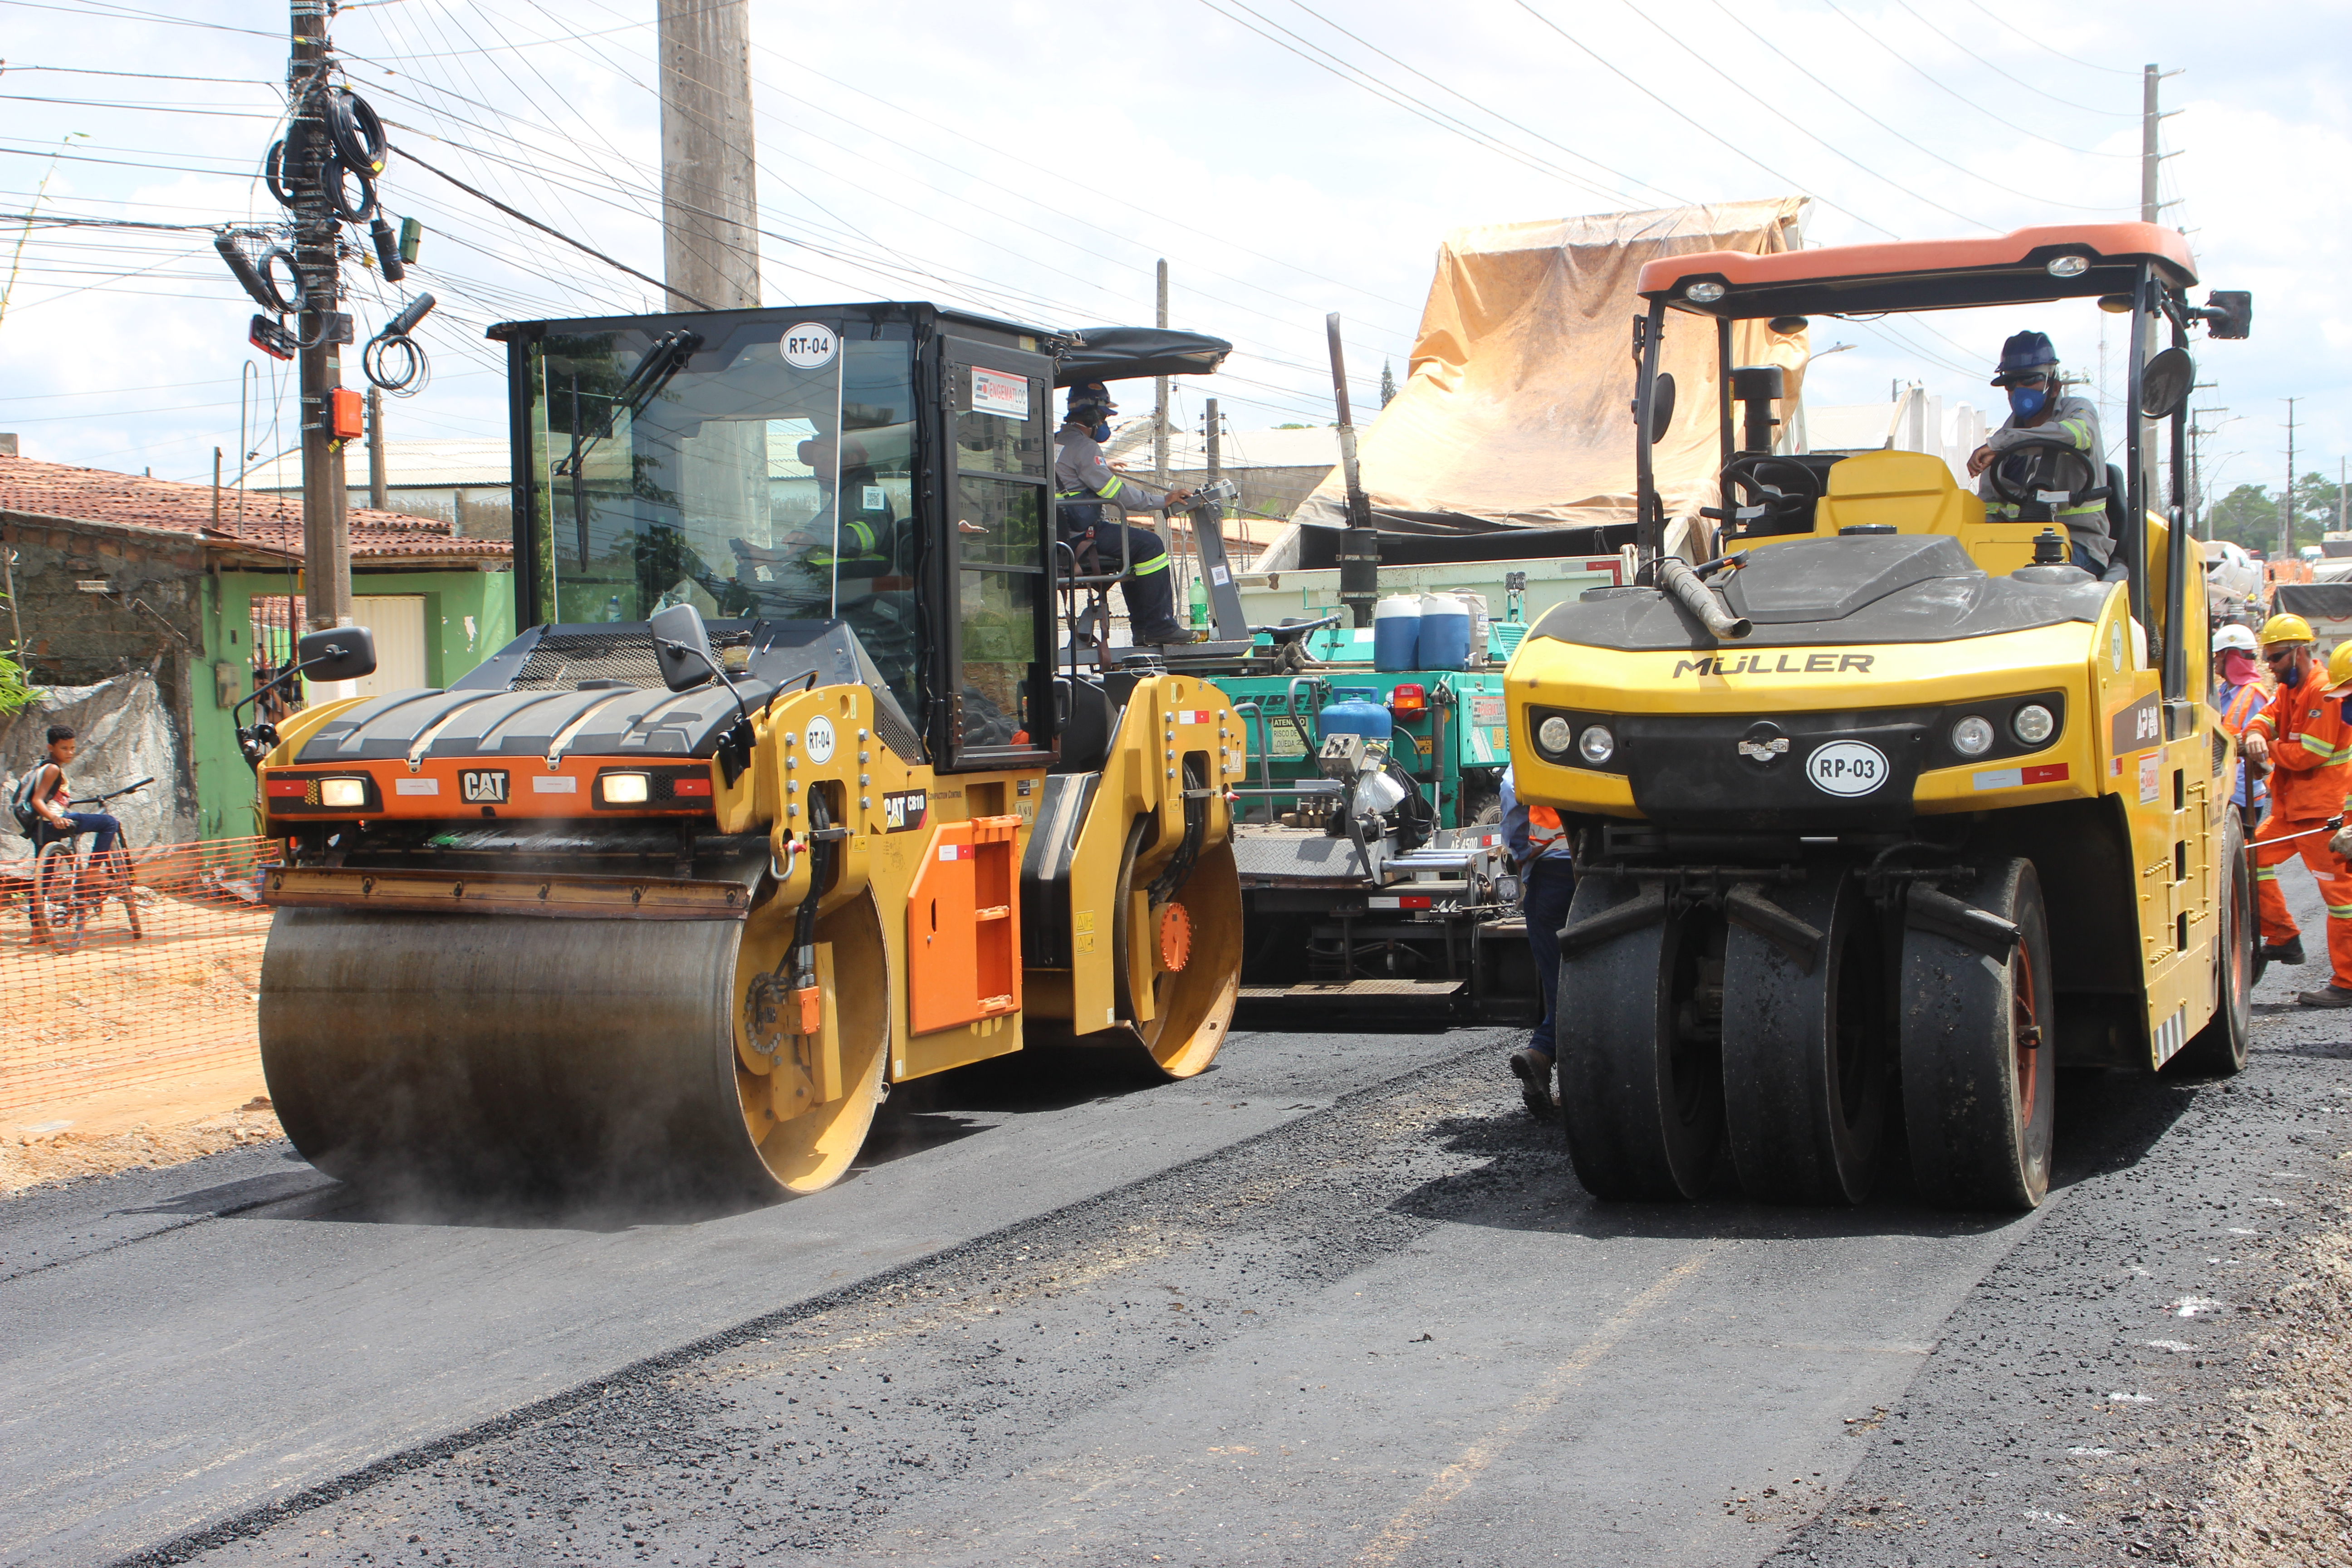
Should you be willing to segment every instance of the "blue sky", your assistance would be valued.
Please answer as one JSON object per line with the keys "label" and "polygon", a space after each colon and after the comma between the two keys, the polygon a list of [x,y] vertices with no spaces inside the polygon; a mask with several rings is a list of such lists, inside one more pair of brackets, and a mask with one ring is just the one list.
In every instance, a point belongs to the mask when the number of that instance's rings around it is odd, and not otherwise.
{"label": "blue sky", "polygon": [[[2166,219],[2188,228],[2207,284],[2256,292],[2256,338],[2200,350],[2218,488],[2283,474],[2286,396],[2299,396],[2298,469],[2334,469],[2351,447],[2352,311],[2345,291],[2352,122],[2343,79],[2352,6],[1926,0],[1470,0],[1441,10],[1383,0],[1175,0],[1091,6],[891,0],[826,8],[753,1],[764,291],[775,303],[909,296],[985,306],[1051,327],[1150,320],[1153,259],[1171,259],[1177,322],[1232,337],[1241,351],[1216,382],[1187,387],[1180,413],[1214,392],[1236,428],[1330,418],[1321,318],[1344,312],[1359,398],[1370,401],[1384,357],[1402,373],[1437,243],[1454,226],[1798,192],[1814,196],[1810,242],[1933,237],[2137,212],[2141,64],[2188,68],[2165,81]],[[393,124],[393,140],[517,206],[657,275],[658,145],[650,4],[373,0],[334,20],[351,80]],[[0,0],[0,211],[64,216],[184,223],[269,221],[275,209],[254,176],[282,102],[284,13],[201,0],[167,11],[81,0]],[[19,432],[27,457],[207,478],[215,445],[236,458],[242,384],[247,450],[291,444],[283,374],[243,343],[248,305],[201,233],[35,229],[0,222],[0,279],[16,271],[0,331],[0,429]],[[444,302],[423,333],[436,366],[428,391],[391,406],[394,437],[500,434],[499,359],[479,333],[494,319],[647,308],[652,293],[396,159],[382,183],[385,205],[426,226],[419,284]],[[1822,323],[1815,346],[1856,345],[1819,363],[1807,395],[1823,404],[1883,399],[1896,380],[1984,406],[1987,367],[2013,321],[1969,312],[1888,325]],[[2071,364],[2095,373],[2103,318],[2084,305],[2053,330]],[[362,336],[398,302],[356,267]]]}

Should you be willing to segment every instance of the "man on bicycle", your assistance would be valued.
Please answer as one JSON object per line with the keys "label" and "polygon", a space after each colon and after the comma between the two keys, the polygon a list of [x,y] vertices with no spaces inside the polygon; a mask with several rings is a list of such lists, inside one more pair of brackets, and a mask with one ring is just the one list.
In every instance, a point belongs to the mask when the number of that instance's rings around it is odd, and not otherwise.
{"label": "man on bicycle", "polygon": [[78,738],[69,726],[55,725],[47,730],[47,760],[41,765],[31,793],[31,807],[60,837],[88,831],[96,835],[91,848],[93,859],[107,855],[121,835],[121,823],[111,814],[67,811],[68,793],[64,770],[78,752]]}

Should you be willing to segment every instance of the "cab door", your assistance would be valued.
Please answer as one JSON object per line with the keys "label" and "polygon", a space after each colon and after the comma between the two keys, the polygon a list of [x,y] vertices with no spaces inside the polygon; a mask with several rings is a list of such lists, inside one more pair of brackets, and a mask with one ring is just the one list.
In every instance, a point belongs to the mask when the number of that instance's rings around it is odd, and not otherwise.
{"label": "cab door", "polygon": [[1034,353],[950,336],[938,357],[952,469],[947,489],[948,578],[953,606],[946,620],[945,736],[941,752],[950,771],[1039,766],[1046,761],[1055,717],[1051,697],[1054,605],[1052,586],[1052,361]]}

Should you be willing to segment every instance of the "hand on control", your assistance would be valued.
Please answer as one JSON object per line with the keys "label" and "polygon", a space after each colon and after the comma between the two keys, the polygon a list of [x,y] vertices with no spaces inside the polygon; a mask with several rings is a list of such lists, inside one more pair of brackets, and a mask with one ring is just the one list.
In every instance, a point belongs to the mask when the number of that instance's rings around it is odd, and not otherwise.
{"label": "hand on control", "polygon": [[2258,767],[2266,767],[2270,761],[2270,748],[2266,738],[2260,731],[2249,731],[2242,738],[2242,745],[2246,757]]}
{"label": "hand on control", "polygon": [[2352,826],[2336,830],[2328,841],[2329,851],[2340,858],[2352,859]]}
{"label": "hand on control", "polygon": [[1970,478],[1979,477],[1995,458],[1996,455],[1989,444],[1979,447],[1969,455],[1967,465],[1967,471]]}

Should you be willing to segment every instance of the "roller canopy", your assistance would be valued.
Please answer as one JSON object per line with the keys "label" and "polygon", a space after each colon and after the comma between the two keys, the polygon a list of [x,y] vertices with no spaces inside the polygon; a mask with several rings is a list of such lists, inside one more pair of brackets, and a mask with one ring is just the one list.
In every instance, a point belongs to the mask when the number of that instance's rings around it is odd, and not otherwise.
{"label": "roller canopy", "polygon": [[1074,344],[1056,358],[1055,386],[1066,387],[1089,382],[1214,373],[1234,346],[1228,341],[1189,331],[1134,327],[1104,327],[1078,330],[1067,335]]}

